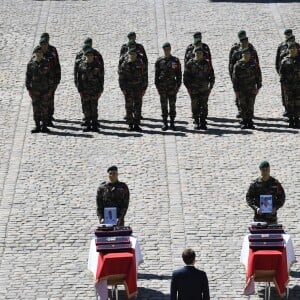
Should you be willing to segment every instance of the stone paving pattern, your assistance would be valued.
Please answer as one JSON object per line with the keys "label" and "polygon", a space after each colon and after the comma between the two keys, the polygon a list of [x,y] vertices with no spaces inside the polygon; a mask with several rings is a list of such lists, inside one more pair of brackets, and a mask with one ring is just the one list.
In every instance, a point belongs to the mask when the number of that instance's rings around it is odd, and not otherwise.
{"label": "stone paving pattern", "polygon": [[[300,5],[295,1],[243,1],[239,2],[195,0],[49,1],[2,0],[0,28],[0,155],[0,299],[94,299],[93,278],[87,267],[89,245],[97,219],[95,213],[95,196],[98,185],[106,176],[106,167],[112,164],[119,165],[120,179],[128,183],[131,193],[131,200],[126,220],[139,238],[145,262],[139,268],[139,299],[163,300],[169,298],[170,275],[173,269],[182,266],[181,253],[185,247],[193,247],[197,253],[197,266],[208,273],[212,299],[244,299],[243,292],[245,273],[239,259],[243,236],[252,217],[252,211],[246,206],[245,194],[251,180],[258,176],[258,163],[265,158],[270,161],[272,174],[282,182],[287,194],[286,205],[279,212],[279,221],[283,223],[292,237],[296,253],[300,251],[299,203],[300,193],[300,146],[298,130],[289,129],[282,116],[279,81],[274,67],[275,51],[283,36],[283,28],[292,27],[299,41],[300,33],[299,17]],[[178,132],[162,132],[159,99],[153,83],[155,59],[162,53],[161,44],[168,39],[173,46],[173,54],[183,59],[185,47],[192,41],[192,33],[202,30],[204,40],[211,48],[216,76],[216,83],[209,101],[209,129],[206,133],[193,131],[189,96],[183,86],[179,92],[177,108]],[[62,80],[56,94],[56,127],[51,134],[30,134],[33,125],[30,99],[24,86],[25,70],[33,48],[44,30],[50,33],[51,43],[57,47],[62,67]],[[257,98],[255,110],[257,129],[241,131],[235,116],[236,112],[232,87],[227,70],[229,50],[240,28],[244,28],[259,54],[263,76],[263,86]],[[119,48],[126,40],[126,33],[133,30],[137,32],[138,41],[144,44],[149,57],[149,87],[143,101],[143,133],[128,133],[124,121],[124,99],[118,87],[117,70]],[[73,66],[75,55],[88,35],[93,38],[95,48],[102,53],[105,63],[105,90],[100,100],[99,107],[101,134],[83,133],[80,126],[81,108],[79,97],[73,83]],[[290,280],[290,299],[300,299],[300,266],[297,262],[292,268]],[[262,299],[263,285],[259,285],[254,300]],[[271,300],[278,299],[273,287]],[[121,300],[126,298],[121,291]]]}

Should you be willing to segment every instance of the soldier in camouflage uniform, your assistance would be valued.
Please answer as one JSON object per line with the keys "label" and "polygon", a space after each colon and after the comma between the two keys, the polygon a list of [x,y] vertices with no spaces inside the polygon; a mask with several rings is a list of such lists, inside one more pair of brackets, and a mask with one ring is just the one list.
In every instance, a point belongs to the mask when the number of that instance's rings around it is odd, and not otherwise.
{"label": "soldier in camouflage uniform", "polygon": [[164,124],[162,128],[164,131],[168,129],[168,102],[170,109],[169,113],[170,117],[170,126],[172,130],[176,130],[174,122],[176,115],[176,96],[181,85],[182,80],[181,65],[179,59],[171,55],[171,47],[170,43],[166,43],[163,45],[164,55],[157,60],[155,64],[155,84],[159,94],[160,98],[162,113],[163,122]]}
{"label": "soldier in camouflage uniform", "polygon": [[126,214],[129,204],[129,196],[130,198],[129,190],[126,183],[118,181],[118,170],[116,166],[110,166],[107,171],[109,178],[109,182],[102,182],[97,191],[96,203],[97,209],[97,215],[100,223],[104,223],[104,207],[117,207],[117,226],[124,226],[124,218]]}
{"label": "soldier in camouflage uniform", "polygon": [[54,118],[53,119],[54,112],[54,97],[56,89],[60,82],[61,78],[61,67],[60,65],[58,53],[55,47],[49,44],[49,34],[44,32],[41,36],[40,41],[40,45],[42,48],[44,55],[44,57],[48,59],[50,63],[51,72],[53,73],[53,88],[51,92],[51,94],[48,100],[48,106],[49,104],[48,113],[48,126],[53,126],[52,120],[53,122]]}
{"label": "soldier in camouflage uniform", "polygon": [[192,112],[194,120],[195,125],[195,129],[207,129],[206,123],[206,119],[208,114],[208,98],[215,82],[214,70],[211,63],[204,58],[204,51],[201,47],[197,47],[194,51],[196,56],[188,62],[185,67],[183,81],[189,93],[191,100]]}
{"label": "soldier in camouflage uniform", "polygon": [[185,66],[189,60],[195,57],[194,51],[196,47],[202,47],[202,48],[204,52],[204,58],[210,62],[211,62],[211,54],[210,49],[208,45],[202,42],[202,34],[201,32],[197,32],[193,35],[194,41],[194,42],[187,47],[185,52],[184,61]]}
{"label": "soldier in camouflage uniform", "polygon": [[[238,60],[239,61],[242,57],[242,49],[248,48],[250,52],[252,60],[256,62],[257,65],[259,65],[259,61],[258,57],[257,52],[254,47],[248,40],[248,38],[246,34],[246,31],[242,30],[241,29],[238,33],[239,43],[236,43],[231,47],[229,55],[229,73],[231,80],[232,78],[233,70],[234,66]],[[237,118],[240,118],[241,116],[240,110],[239,103],[238,99],[236,97],[235,101],[238,111]]]}
{"label": "soldier in camouflage uniform", "polygon": [[289,121],[289,127],[294,128],[300,128],[300,120],[299,122],[300,114],[300,52],[297,47],[297,43],[292,43],[288,45],[289,51],[289,55],[283,59],[280,69],[280,80],[286,99],[286,107],[288,115]]}
{"label": "soldier in camouflage uniform", "polygon": [[148,76],[145,65],[141,59],[137,57],[137,52],[136,48],[129,48],[129,55],[127,60],[123,61],[119,69],[119,85],[125,97],[126,117],[127,121],[129,125],[129,130],[141,131],[140,125],[142,104],[142,97],[143,97],[148,84]]}
{"label": "soldier in camouflage uniform", "polygon": [[[46,133],[50,131],[47,127],[48,113],[49,106],[48,103],[48,99],[53,89],[53,78],[51,78],[52,74],[50,71],[50,65],[48,60],[43,57],[43,52],[41,46],[36,46],[33,52],[34,56],[27,65],[26,78],[25,84],[31,98],[32,98],[33,114],[34,121],[36,126],[31,132],[36,133],[41,131]],[[40,126],[42,121],[42,127]]]}
{"label": "soldier in camouflage uniform", "polygon": [[83,112],[85,117],[86,123],[86,127],[83,131],[91,131],[99,132],[98,125],[98,101],[103,91],[104,83],[104,74],[103,69],[99,62],[94,58],[94,52],[92,48],[88,48],[84,53],[85,59],[83,59],[79,65],[77,75],[77,81],[78,83],[77,87],[81,97],[82,101]]}
{"label": "soldier in camouflage uniform", "polygon": [[[249,206],[253,209],[254,213],[254,221],[259,222],[266,222],[269,224],[277,224],[277,210],[283,206],[285,201],[285,193],[283,188],[278,180],[270,176],[270,164],[266,161],[262,161],[259,166],[262,175],[251,183],[246,196],[246,201]],[[272,213],[262,213],[260,206],[260,195],[268,195],[272,197]]]}
{"label": "soldier in camouflage uniform", "polygon": [[258,92],[262,85],[262,80],[261,71],[259,65],[251,57],[251,50],[248,48],[244,48],[242,51],[242,59],[237,62],[234,66],[232,77],[233,86],[238,102],[242,119],[241,126],[242,129],[255,129],[253,122],[254,108],[255,99]]}
{"label": "soldier in camouflage uniform", "polygon": [[[90,48],[93,50],[94,58],[99,65],[100,67],[100,72],[104,74],[104,63],[102,55],[95,49],[92,46],[92,39],[90,38],[86,38],[82,47],[82,48],[76,55],[74,66],[74,82],[76,87],[78,88],[78,81],[77,83],[78,75],[78,71],[80,63],[85,59],[84,51]],[[87,123],[84,116],[83,119],[83,123],[82,121],[81,126],[86,126],[88,125],[88,121]],[[81,103],[83,106],[82,100],[81,98]]]}

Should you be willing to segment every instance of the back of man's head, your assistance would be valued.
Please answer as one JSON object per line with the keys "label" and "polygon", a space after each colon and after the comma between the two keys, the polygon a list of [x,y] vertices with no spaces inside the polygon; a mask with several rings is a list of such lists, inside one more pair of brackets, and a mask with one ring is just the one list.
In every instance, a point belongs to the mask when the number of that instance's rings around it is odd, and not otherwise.
{"label": "back of man's head", "polygon": [[182,258],[185,264],[188,265],[194,264],[196,255],[195,254],[194,250],[190,249],[185,249],[182,254]]}

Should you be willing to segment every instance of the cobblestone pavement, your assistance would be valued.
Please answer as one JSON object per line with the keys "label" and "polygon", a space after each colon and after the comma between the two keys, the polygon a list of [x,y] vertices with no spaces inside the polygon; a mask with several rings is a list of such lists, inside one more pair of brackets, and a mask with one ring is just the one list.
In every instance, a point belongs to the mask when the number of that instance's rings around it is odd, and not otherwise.
{"label": "cobblestone pavement", "polygon": [[[245,273],[239,259],[243,236],[253,215],[245,202],[245,194],[251,180],[258,176],[258,164],[263,158],[270,161],[273,175],[281,181],[286,191],[288,201],[279,213],[279,221],[283,223],[292,237],[297,254],[300,250],[299,204],[300,194],[300,146],[298,130],[289,129],[282,116],[279,82],[274,66],[274,56],[284,28],[291,27],[300,39],[300,5],[295,1],[207,1],[203,0],[41,1],[2,0],[0,28],[0,154],[1,160],[0,185],[0,299],[94,299],[92,274],[87,270],[88,251],[93,229],[97,223],[95,212],[95,196],[98,185],[105,178],[107,165],[115,164],[119,166],[121,179],[128,183],[131,193],[131,201],[126,220],[139,238],[145,262],[139,268],[139,299],[169,299],[170,277],[172,270],[181,266],[181,252],[186,247],[193,247],[198,254],[197,266],[208,273],[212,299],[244,299],[243,292]],[[216,83],[209,101],[209,131],[195,133],[191,119],[190,101],[184,86],[180,90],[178,100],[178,132],[162,132],[159,99],[153,84],[154,62],[161,53],[161,44],[168,39],[173,46],[173,54],[183,59],[185,46],[191,42],[193,32],[202,30],[204,41],[211,46],[216,77]],[[25,69],[33,48],[43,31],[49,32],[52,44],[58,47],[62,68],[62,80],[56,95],[56,127],[51,134],[30,134],[33,125],[30,99],[24,86]],[[227,70],[229,50],[241,27],[246,30],[259,55],[263,74],[263,87],[257,98],[255,110],[257,129],[241,131],[235,117],[236,112],[233,93]],[[137,31],[138,40],[144,44],[149,57],[150,84],[144,99],[143,114],[143,133],[128,133],[123,121],[124,101],[118,87],[117,68],[119,47],[126,41],[127,31]],[[105,89],[99,104],[101,134],[83,133],[79,124],[82,116],[79,98],[73,83],[73,64],[75,55],[88,35],[94,39],[94,47],[102,53],[105,63]],[[300,266],[297,262],[292,268],[290,280],[290,299],[300,299]],[[254,300],[262,298],[263,286],[259,285]],[[278,299],[273,287],[271,300]]]}

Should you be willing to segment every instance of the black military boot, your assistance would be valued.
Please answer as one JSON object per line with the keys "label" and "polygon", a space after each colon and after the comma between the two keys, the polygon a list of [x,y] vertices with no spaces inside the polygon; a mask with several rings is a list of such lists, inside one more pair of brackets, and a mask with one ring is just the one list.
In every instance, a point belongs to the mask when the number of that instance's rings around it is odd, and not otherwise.
{"label": "black military boot", "polygon": [[36,126],[34,126],[36,127],[32,129],[31,132],[32,133],[37,133],[41,132],[41,128],[40,123],[39,121],[35,121]]}
{"label": "black military boot", "polygon": [[207,130],[207,127],[205,118],[200,118],[200,129]]}
{"label": "black military boot", "polygon": [[41,132],[45,133],[49,133],[50,131],[48,127],[47,126],[47,122],[43,122],[42,125],[42,127]]}
{"label": "black military boot", "polygon": [[134,128],[133,124],[129,124],[129,126],[127,130],[129,131],[133,131],[134,129]]}
{"label": "black military boot", "polygon": [[295,118],[294,121],[295,127],[293,127],[299,129],[300,127],[300,122],[299,118]]}
{"label": "black military boot", "polygon": [[91,130],[94,132],[98,132],[99,134],[100,131],[98,127],[98,122],[96,121],[92,121],[92,126]]}
{"label": "black military boot", "polygon": [[161,129],[164,131],[168,130],[168,119],[167,118],[163,118],[163,125]]}
{"label": "black military boot", "polygon": [[170,126],[171,130],[176,131],[175,122],[175,117],[170,117]]}
{"label": "black military boot", "polygon": [[86,121],[86,128],[83,129],[84,133],[85,132],[91,131],[91,122],[90,121]]}
{"label": "black military boot", "polygon": [[248,129],[255,129],[255,127],[252,119],[249,119],[247,123],[248,127]]}
{"label": "black military boot", "polygon": [[295,124],[294,117],[291,117],[290,115],[289,120],[289,128],[295,128]]}
{"label": "black military boot", "polygon": [[200,129],[200,125],[199,118],[194,118],[194,128],[195,130],[199,130]]}
{"label": "black military boot", "polygon": [[55,127],[52,121],[52,118],[50,118],[47,123],[47,126],[50,127]]}
{"label": "black military boot", "polygon": [[241,126],[241,129],[247,129],[248,127],[248,123],[246,119],[244,119],[240,122]]}
{"label": "black military boot", "polygon": [[142,130],[142,128],[138,125],[140,124],[135,124],[133,128],[134,128],[134,131],[141,132]]}

